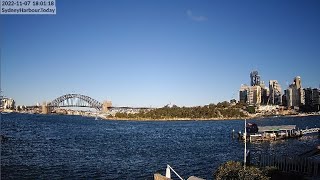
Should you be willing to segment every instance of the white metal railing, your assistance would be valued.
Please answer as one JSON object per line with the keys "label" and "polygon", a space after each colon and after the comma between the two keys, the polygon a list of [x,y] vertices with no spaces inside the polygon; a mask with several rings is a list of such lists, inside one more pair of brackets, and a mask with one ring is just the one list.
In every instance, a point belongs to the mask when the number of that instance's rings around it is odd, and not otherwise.
{"label": "white metal railing", "polygon": [[301,130],[302,134],[307,134],[312,133],[319,132],[320,128],[311,128],[309,129]]}
{"label": "white metal railing", "polygon": [[180,180],[185,180],[175,171],[174,170],[171,166],[167,165],[166,172],[166,177],[171,179],[171,169],[175,174],[176,176],[180,178]]}

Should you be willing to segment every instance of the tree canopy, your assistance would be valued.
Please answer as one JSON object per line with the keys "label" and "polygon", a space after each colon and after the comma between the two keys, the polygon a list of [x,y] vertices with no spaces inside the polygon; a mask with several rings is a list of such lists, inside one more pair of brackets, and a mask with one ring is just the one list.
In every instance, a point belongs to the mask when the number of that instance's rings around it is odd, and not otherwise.
{"label": "tree canopy", "polygon": [[232,106],[227,101],[216,104],[211,104],[203,106],[187,107],[181,107],[175,106],[169,107],[167,106],[160,108],[149,110],[142,110],[138,113],[134,114],[126,113],[116,113],[115,116],[117,118],[140,119],[202,119],[225,118],[242,118],[247,116],[241,105]]}

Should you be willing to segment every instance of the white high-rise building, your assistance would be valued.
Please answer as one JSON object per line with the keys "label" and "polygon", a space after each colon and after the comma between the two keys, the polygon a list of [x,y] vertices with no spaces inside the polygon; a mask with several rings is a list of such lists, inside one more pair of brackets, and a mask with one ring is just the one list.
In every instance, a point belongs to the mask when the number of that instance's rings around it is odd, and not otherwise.
{"label": "white high-rise building", "polygon": [[304,104],[304,91],[302,87],[301,78],[302,77],[298,76],[296,77],[295,77],[293,82],[289,87],[287,90],[286,99],[287,97],[287,106],[290,107],[298,107]]}
{"label": "white high-rise building", "polygon": [[239,95],[239,101],[243,103],[247,103],[248,101],[248,95],[250,87],[248,85],[244,84],[242,84],[240,88]]}
{"label": "white high-rise building", "polygon": [[3,109],[14,109],[15,105],[15,101],[11,98],[4,98],[0,101],[2,101],[1,104]]}
{"label": "white high-rise building", "polygon": [[270,80],[269,83],[269,104],[278,105],[280,105],[282,103],[281,88],[281,87],[277,80]]}
{"label": "white high-rise building", "polygon": [[250,88],[250,92],[252,92],[252,96],[253,95],[251,104],[258,105],[262,104],[261,103],[261,87],[257,85],[258,86],[253,86]]}

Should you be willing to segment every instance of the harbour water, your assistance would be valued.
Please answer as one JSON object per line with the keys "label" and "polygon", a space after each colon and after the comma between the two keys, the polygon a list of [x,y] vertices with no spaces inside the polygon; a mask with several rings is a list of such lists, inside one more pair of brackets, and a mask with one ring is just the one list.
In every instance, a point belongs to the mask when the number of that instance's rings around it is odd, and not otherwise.
{"label": "harbour water", "polygon": [[[192,175],[212,180],[212,175],[219,165],[229,160],[242,160],[244,144],[231,137],[231,133],[233,129],[237,132],[244,129],[244,120],[212,121],[130,121],[96,120],[92,118],[77,116],[43,115],[19,114],[12,113],[1,115],[1,133],[8,138],[1,143],[1,179],[125,179],[152,179],[155,172],[165,173],[166,164],[172,166],[182,177],[186,178]],[[297,155],[313,148],[320,143],[318,134],[305,136],[301,138],[270,142],[253,143],[247,146],[251,151],[253,158],[260,154]],[[248,120],[259,125],[295,125],[299,128],[314,127],[320,127],[320,116],[310,116],[308,117],[282,117]]]}

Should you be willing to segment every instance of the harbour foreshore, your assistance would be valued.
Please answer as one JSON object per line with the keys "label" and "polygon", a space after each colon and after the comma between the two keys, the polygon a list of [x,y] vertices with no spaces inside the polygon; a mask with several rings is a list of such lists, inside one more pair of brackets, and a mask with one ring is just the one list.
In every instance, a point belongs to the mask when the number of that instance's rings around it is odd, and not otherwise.
{"label": "harbour foreshore", "polygon": [[232,120],[241,120],[248,119],[246,120],[255,119],[263,119],[267,118],[284,117],[297,117],[316,116],[320,116],[320,114],[297,114],[295,115],[290,115],[272,116],[255,116],[241,117],[237,117],[219,118],[167,118],[159,119],[141,118],[118,118],[114,117],[110,118],[106,117],[101,119],[108,120],[122,120],[126,121],[130,120],[135,121],[213,121]]}
{"label": "harbour foreshore", "polygon": [[[78,115],[95,118],[96,117],[100,120],[107,120],[136,121],[213,121],[232,120],[241,120],[248,119],[246,120],[255,119],[263,119],[267,118],[284,117],[297,117],[316,116],[320,116],[320,113],[314,113],[310,114],[302,113],[295,114],[279,115],[270,115],[250,114],[249,116],[245,117],[229,117],[209,118],[163,118],[159,119],[143,118],[121,118],[104,116],[103,114],[95,115],[94,113],[84,114],[59,114],[53,113],[56,115]],[[33,112],[29,112],[9,111],[4,111],[1,113],[19,113],[36,114],[40,114],[42,113]]]}

